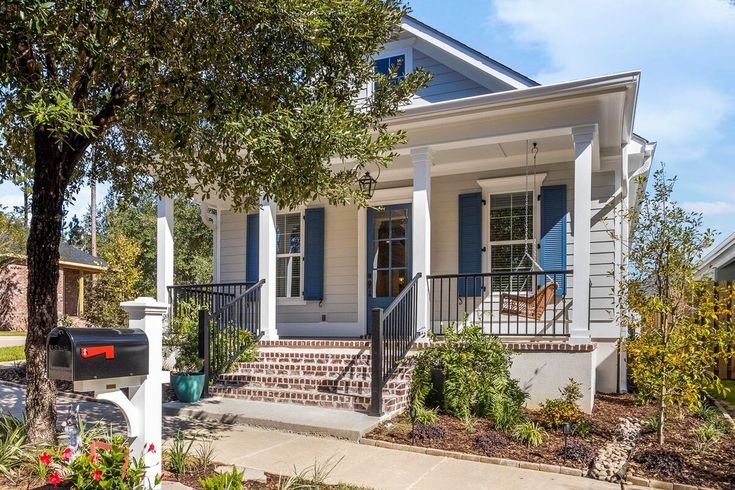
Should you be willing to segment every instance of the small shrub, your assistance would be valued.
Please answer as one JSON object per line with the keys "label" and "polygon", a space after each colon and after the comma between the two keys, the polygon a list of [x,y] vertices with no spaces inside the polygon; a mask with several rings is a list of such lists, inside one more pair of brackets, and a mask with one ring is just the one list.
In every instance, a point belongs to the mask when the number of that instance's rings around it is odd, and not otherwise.
{"label": "small shrub", "polygon": [[582,442],[573,442],[564,447],[558,453],[561,458],[586,464],[590,463],[594,457],[594,449],[589,444]]}
{"label": "small shrub", "polygon": [[212,464],[214,459],[214,445],[213,441],[209,440],[201,443],[195,450],[195,463],[200,472],[206,472]]}
{"label": "small shrub", "polygon": [[436,423],[438,419],[437,410],[435,409],[429,409],[421,407],[416,410],[415,421],[422,424],[427,425],[432,425]]}
{"label": "small shrub", "polygon": [[592,422],[587,419],[582,418],[574,425],[573,430],[573,434],[584,439],[590,437],[593,427]]}
{"label": "small shrub", "polygon": [[695,416],[705,422],[712,422],[721,418],[721,414],[719,410],[715,407],[708,405],[703,405],[694,412]]}
{"label": "small shrub", "polygon": [[576,423],[581,419],[582,415],[580,411],[575,404],[565,400],[557,399],[547,400],[541,405],[541,408],[538,412],[538,417],[542,425],[548,428],[557,428],[568,422],[572,424]]}
{"label": "small shrub", "polygon": [[644,433],[657,433],[659,429],[660,425],[660,420],[658,416],[652,416],[646,419],[645,418],[642,429]]}
{"label": "small shrub", "polygon": [[189,455],[195,438],[187,438],[184,432],[178,430],[172,442],[170,447],[165,450],[164,455],[164,459],[167,468],[176,475],[185,474],[189,468]]}
{"label": "small shrub", "polygon": [[474,441],[475,446],[481,450],[488,456],[494,456],[498,450],[502,450],[508,446],[510,442],[504,435],[496,431],[488,431],[476,437]]}
{"label": "small shrub", "polygon": [[312,466],[298,472],[294,466],[293,475],[284,481],[279,481],[279,490],[291,490],[318,489],[323,487],[327,479],[337,465],[342,461],[343,457],[335,461],[332,456],[323,463],[315,462]]}
{"label": "small shrub", "polygon": [[446,429],[439,425],[427,425],[420,423],[416,423],[409,435],[412,439],[421,440],[429,440],[444,439],[446,436]]}
{"label": "small shrub", "polygon": [[561,395],[561,399],[576,406],[579,400],[581,400],[583,397],[581,390],[581,384],[574,379],[569,377],[569,383],[559,390]]}
{"label": "small shrub", "polygon": [[415,359],[415,366],[412,378],[411,403],[418,413],[423,408],[428,408],[433,398],[444,412],[467,421],[473,416],[487,417],[500,426],[510,426],[518,420],[517,415],[527,396],[519,387],[517,381],[510,378],[511,352],[497,337],[484,334],[479,325],[463,325],[462,328],[448,328],[442,342],[422,351]]}
{"label": "small shrub", "polygon": [[526,445],[529,447],[535,447],[541,445],[546,435],[546,431],[539,425],[533,422],[528,421],[520,423],[513,427],[511,434],[513,439]]}
{"label": "small shrub", "polygon": [[239,473],[236,468],[233,468],[231,472],[219,473],[215,473],[204,479],[200,479],[199,482],[203,489],[204,490],[241,490],[243,487],[243,479],[244,473]]}
{"label": "small shrub", "polygon": [[717,425],[716,423],[710,422],[704,422],[693,431],[696,440],[695,445],[695,450],[700,453],[706,453],[716,444],[720,441],[724,434]]}
{"label": "small shrub", "polygon": [[21,418],[16,418],[12,414],[3,412],[0,416],[0,474],[11,480],[16,474],[28,460],[30,447],[27,443],[27,424],[25,420]]}
{"label": "small shrub", "polygon": [[648,449],[635,456],[635,461],[639,463],[643,469],[648,472],[667,476],[670,479],[681,474],[683,464],[683,460],[681,456],[673,451],[652,449]]}

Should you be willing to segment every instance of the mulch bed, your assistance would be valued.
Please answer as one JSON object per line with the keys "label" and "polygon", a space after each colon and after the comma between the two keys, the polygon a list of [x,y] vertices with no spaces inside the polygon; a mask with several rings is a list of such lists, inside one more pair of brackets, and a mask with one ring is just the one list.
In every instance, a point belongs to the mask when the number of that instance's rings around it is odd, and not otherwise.
{"label": "mulch bed", "polygon": [[[632,473],[638,476],[680,483],[726,489],[735,489],[735,435],[727,436],[706,454],[698,454],[694,448],[695,441],[692,430],[702,422],[690,413],[670,419],[666,435],[667,439],[662,449],[656,444],[656,434],[643,434],[639,440],[630,465]],[[474,419],[468,428],[460,419],[440,414],[437,423],[445,432],[444,438],[411,438],[411,425],[407,415],[403,414],[373,430],[365,437],[389,442],[525,461],[560,465],[588,470],[589,462],[566,459],[560,454],[564,446],[564,437],[561,430],[547,430],[548,436],[540,447],[529,448],[499,434],[488,420]],[[583,442],[591,446],[595,453],[615,436],[618,419],[622,417],[634,417],[644,420],[656,414],[653,406],[636,406],[632,395],[615,395],[597,394],[593,413],[586,418],[592,423],[591,435],[585,439],[570,435],[568,444]],[[661,449],[679,454],[684,462],[680,475],[659,474],[647,471],[634,459],[645,450],[661,451]],[[527,411],[529,418],[535,421],[535,412]]]}

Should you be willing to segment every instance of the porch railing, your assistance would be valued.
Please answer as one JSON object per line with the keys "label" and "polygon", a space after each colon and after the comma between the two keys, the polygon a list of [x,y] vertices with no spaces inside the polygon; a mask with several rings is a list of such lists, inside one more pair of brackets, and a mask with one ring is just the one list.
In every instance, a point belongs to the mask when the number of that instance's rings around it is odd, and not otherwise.
{"label": "porch railing", "polygon": [[372,309],[371,367],[371,400],[370,415],[382,416],[382,394],[385,384],[392,377],[400,362],[407,354],[418,337],[417,322],[417,301],[419,282],[422,273],[417,273],[403,290],[385,310],[378,308]]}
{"label": "porch railing", "polygon": [[171,315],[175,317],[180,313],[179,305],[183,302],[196,304],[198,307],[207,309],[211,312],[218,310],[228,303],[243,294],[244,291],[255,284],[251,282],[235,282],[231,283],[195,284],[168,286],[169,303],[171,306]]}
{"label": "porch railing", "polygon": [[506,336],[563,336],[568,334],[568,317],[571,300],[567,290],[571,286],[572,270],[567,270],[473,273],[433,275],[428,277],[431,328],[435,334],[443,334],[449,325],[466,322],[480,325],[485,333]]}
{"label": "porch railing", "polygon": [[209,386],[209,381],[226,372],[229,368],[247,348],[250,340],[257,340],[262,336],[261,323],[261,289],[266,280],[261,280],[248,288],[236,298],[211,312],[207,308],[200,309],[199,317],[200,347],[200,355],[204,360],[204,372],[206,376],[205,388]]}

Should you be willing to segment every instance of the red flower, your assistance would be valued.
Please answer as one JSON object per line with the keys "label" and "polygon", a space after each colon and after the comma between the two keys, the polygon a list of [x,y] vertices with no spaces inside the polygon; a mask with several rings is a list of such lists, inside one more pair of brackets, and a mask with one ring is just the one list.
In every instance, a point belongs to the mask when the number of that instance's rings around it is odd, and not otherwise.
{"label": "red flower", "polygon": [[98,455],[95,453],[91,455],[91,461],[92,463],[96,463],[98,460]]}
{"label": "red flower", "polygon": [[58,471],[56,471],[50,475],[48,479],[48,481],[50,484],[55,486],[61,483],[62,480],[60,475],[59,475]]}
{"label": "red flower", "polygon": [[[144,451],[145,449],[147,453],[151,453],[155,454],[156,452],[155,446],[152,442],[150,445],[146,444],[145,446],[144,444]],[[147,451],[146,449],[147,446]]]}
{"label": "red flower", "polygon": [[67,448],[62,452],[61,457],[62,461],[66,462],[70,460],[72,455],[72,450],[69,448]]}
{"label": "red flower", "polygon": [[48,465],[51,463],[52,459],[51,455],[44,451],[40,457],[39,458],[40,462],[44,464],[44,465]]}
{"label": "red flower", "polygon": [[96,469],[92,474],[92,479],[96,481],[100,481],[102,477],[102,472],[98,469]]}

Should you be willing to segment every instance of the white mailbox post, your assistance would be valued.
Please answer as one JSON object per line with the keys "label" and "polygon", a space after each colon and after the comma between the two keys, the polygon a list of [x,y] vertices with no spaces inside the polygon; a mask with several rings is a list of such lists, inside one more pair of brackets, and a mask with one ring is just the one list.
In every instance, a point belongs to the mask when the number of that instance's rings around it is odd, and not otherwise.
{"label": "white mailbox post", "polygon": [[136,457],[142,453],[144,444],[154,444],[155,453],[145,453],[145,463],[148,468],[146,475],[151,487],[158,490],[160,486],[154,486],[155,476],[162,474],[162,384],[168,382],[169,372],[162,372],[162,343],[163,319],[168,307],[165,303],[160,303],[149,297],[140,297],[135,300],[120,304],[129,316],[129,327],[142,329],[148,338],[149,348],[149,373],[141,385],[129,388],[129,399],[121,390],[107,391],[103,389],[95,392],[96,398],[113,402],[120,407],[127,421],[129,437],[134,438],[131,447],[132,455]]}

